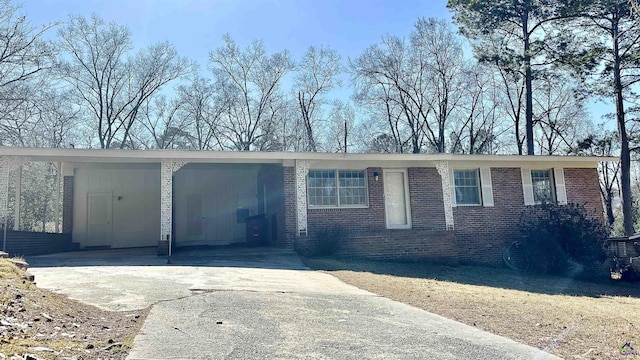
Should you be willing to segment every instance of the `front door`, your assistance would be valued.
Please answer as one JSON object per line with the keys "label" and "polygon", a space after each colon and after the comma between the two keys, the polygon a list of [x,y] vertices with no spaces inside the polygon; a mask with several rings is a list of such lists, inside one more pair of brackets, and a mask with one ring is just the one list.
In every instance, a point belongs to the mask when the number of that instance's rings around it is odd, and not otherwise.
{"label": "front door", "polygon": [[87,246],[111,246],[112,236],[112,193],[109,192],[88,193],[88,233]]}
{"label": "front door", "polygon": [[386,222],[387,228],[392,229],[411,228],[411,223],[408,189],[407,174],[407,170],[384,170],[384,185]]}

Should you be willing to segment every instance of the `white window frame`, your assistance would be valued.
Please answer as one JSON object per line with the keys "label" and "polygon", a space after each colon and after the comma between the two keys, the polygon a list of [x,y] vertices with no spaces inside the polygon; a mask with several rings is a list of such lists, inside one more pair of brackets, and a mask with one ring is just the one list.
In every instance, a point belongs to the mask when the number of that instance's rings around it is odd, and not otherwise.
{"label": "white window frame", "polygon": [[541,203],[535,201],[534,197],[531,173],[532,170],[540,171],[549,170],[553,181],[551,182],[552,190],[555,199],[555,203],[559,205],[566,205],[567,203],[566,184],[565,186],[564,168],[560,167],[555,167],[551,168],[547,167],[523,167],[521,170],[521,177],[523,189],[524,205],[538,205]]}
{"label": "white window frame", "polygon": [[[473,168],[469,167],[450,168],[450,189],[451,203],[452,207],[494,207],[494,201],[492,185],[491,168],[486,166]],[[477,174],[477,179],[478,183],[477,186],[479,194],[479,204],[458,204],[457,201],[455,189],[455,171],[469,171],[471,170],[475,170]]]}
{"label": "white window frame", "polygon": [[536,198],[535,184],[533,184],[533,177],[534,179],[533,172],[546,172],[549,178],[550,202],[554,204],[558,204],[555,186],[555,179],[554,172],[552,168],[548,169],[529,169],[531,175],[532,183],[533,199],[535,204],[538,205],[543,204],[543,200],[537,199]]}
{"label": "white window frame", "polygon": [[[481,187],[482,189],[480,178],[480,174],[479,168],[473,168],[469,169],[453,169],[453,180],[452,178],[453,186],[452,190],[454,194],[455,200],[457,206],[482,206],[483,201],[482,198],[482,194]],[[456,187],[460,187],[455,184],[455,172],[473,172],[475,175],[476,185],[475,187],[478,199],[478,203],[460,203],[457,197]],[[463,186],[466,188],[469,186]]]}
{"label": "white window frame", "polygon": [[[335,175],[335,181],[336,185],[335,189],[336,193],[336,205],[311,205],[311,197],[309,189],[309,174],[307,174],[306,184],[307,188],[307,204],[308,209],[338,209],[361,208],[369,208],[368,179],[367,169],[344,169],[322,168],[318,168],[316,169],[310,169],[309,172],[314,171],[334,171]],[[361,172],[364,174],[365,204],[347,205],[340,205],[340,177],[339,175],[340,171],[344,171]]]}

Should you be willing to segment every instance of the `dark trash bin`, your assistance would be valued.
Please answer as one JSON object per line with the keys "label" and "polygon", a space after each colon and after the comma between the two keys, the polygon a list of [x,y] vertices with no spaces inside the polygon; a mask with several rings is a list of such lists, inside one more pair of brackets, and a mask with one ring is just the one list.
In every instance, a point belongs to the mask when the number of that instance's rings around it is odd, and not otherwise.
{"label": "dark trash bin", "polygon": [[254,216],[247,217],[246,224],[246,240],[248,245],[253,246],[262,246],[267,245],[266,227],[266,219],[265,215],[256,215]]}

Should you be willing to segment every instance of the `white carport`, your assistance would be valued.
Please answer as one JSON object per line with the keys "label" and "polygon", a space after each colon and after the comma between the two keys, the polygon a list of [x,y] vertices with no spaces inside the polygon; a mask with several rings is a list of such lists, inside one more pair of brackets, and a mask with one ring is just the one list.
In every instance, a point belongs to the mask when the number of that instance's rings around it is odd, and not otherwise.
{"label": "white carport", "polygon": [[[11,174],[16,172],[16,199],[20,199],[20,165],[31,161],[50,162],[57,164],[58,176],[64,176],[66,184],[69,177],[73,188],[72,204],[64,204],[73,207],[73,219],[72,228],[74,241],[80,243],[82,247],[134,247],[159,245],[159,251],[165,248],[170,256],[176,231],[185,235],[184,245],[206,244],[206,232],[218,234],[222,232],[195,223],[192,219],[184,219],[185,213],[201,219],[208,224],[216,223],[193,208],[194,204],[205,201],[204,207],[214,208],[218,199],[226,199],[228,190],[241,192],[241,185],[253,189],[234,197],[235,202],[225,201],[226,206],[233,207],[233,211],[227,210],[224,215],[235,214],[240,201],[251,204],[241,208],[247,213],[237,212],[243,215],[253,215],[265,209],[265,204],[258,205],[258,191],[255,185],[257,174],[264,165],[281,167],[284,161],[282,153],[264,153],[156,150],[124,150],[13,148],[0,148],[0,189],[7,189]],[[244,234],[244,224],[231,225],[237,222],[235,218],[222,218],[216,213],[218,228],[231,227],[236,230],[232,234],[236,240]],[[181,207],[179,224],[174,223],[174,196],[175,176],[184,166],[184,170],[178,178],[181,186],[178,192],[186,197],[177,202]],[[0,191],[0,215],[5,219],[8,211],[8,191]],[[136,243],[122,243],[122,234],[135,235]],[[205,232],[199,237],[193,231],[199,227]],[[216,189],[220,192],[217,197],[206,193]],[[16,216],[19,217],[19,201],[16,201]],[[132,214],[133,220],[121,221]],[[264,193],[260,193],[262,199],[266,197]]]}

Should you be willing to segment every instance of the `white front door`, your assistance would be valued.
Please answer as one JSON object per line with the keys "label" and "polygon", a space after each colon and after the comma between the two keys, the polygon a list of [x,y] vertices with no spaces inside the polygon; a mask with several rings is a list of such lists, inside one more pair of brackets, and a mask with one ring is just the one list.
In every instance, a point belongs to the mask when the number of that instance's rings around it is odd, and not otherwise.
{"label": "white front door", "polygon": [[411,220],[409,200],[407,174],[407,170],[384,170],[384,182],[385,204],[386,224],[388,229],[411,228]]}
{"label": "white front door", "polygon": [[101,192],[97,193],[88,193],[88,231],[87,246],[111,246],[112,238],[112,220],[113,216],[112,211],[112,192]]}

